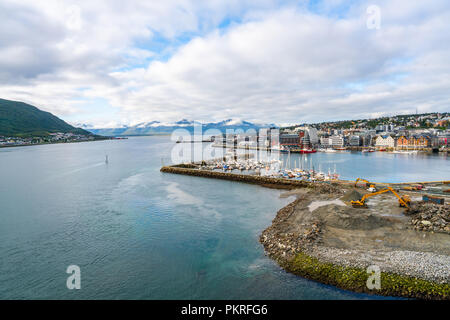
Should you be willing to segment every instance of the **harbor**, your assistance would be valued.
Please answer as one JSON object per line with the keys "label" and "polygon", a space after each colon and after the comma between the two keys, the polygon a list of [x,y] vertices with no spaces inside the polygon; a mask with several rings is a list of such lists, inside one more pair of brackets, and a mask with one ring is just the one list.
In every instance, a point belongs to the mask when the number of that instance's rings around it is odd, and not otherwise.
{"label": "harbor", "polygon": [[[443,153],[417,153],[409,154],[402,152],[395,153],[379,151],[369,152],[352,151],[348,150],[318,149],[316,153],[305,154],[251,149],[231,148],[216,148],[213,143],[198,143],[196,144],[177,144],[178,151],[183,155],[173,163],[197,163],[196,167],[203,162],[202,169],[206,170],[221,171],[243,174],[258,175],[317,181],[352,180],[362,176],[376,182],[386,182],[390,183],[399,182],[432,181],[441,180],[443,172],[449,168],[447,155]],[[170,159],[164,159],[161,166],[172,163]],[[249,155],[247,160],[242,160],[245,155]]]}

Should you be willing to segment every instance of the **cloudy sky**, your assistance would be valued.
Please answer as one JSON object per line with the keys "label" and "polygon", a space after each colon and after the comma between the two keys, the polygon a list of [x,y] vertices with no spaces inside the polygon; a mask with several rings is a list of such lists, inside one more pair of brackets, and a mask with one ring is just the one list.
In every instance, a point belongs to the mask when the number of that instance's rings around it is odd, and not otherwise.
{"label": "cloudy sky", "polygon": [[448,0],[415,1],[401,0],[344,1],[208,0],[169,0],[121,1],[117,0],[51,1],[0,0],[0,98],[29,102],[72,123],[89,123],[99,127],[109,127],[121,124],[134,124],[145,121],[176,121],[184,118],[202,121],[213,121],[236,118],[259,122],[293,123],[362,118],[404,113],[450,111],[450,4]]}

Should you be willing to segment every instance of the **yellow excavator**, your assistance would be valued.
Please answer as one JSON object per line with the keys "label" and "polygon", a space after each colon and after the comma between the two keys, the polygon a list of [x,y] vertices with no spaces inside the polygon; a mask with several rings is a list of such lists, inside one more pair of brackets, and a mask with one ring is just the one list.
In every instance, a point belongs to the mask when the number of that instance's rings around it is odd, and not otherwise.
{"label": "yellow excavator", "polygon": [[357,178],[355,182],[354,188],[355,186],[356,188],[359,181],[366,182],[366,187],[370,189],[369,191],[376,191],[376,189],[375,185],[367,180],[361,178]]}
{"label": "yellow excavator", "polygon": [[410,200],[409,196],[407,195],[400,196],[393,188],[389,187],[386,187],[388,188],[379,191],[367,194],[366,194],[359,200],[355,201],[351,201],[352,206],[358,208],[363,208],[367,207],[365,203],[365,200],[370,197],[373,196],[384,193],[389,192],[391,192],[398,198],[399,204],[402,207],[409,208]]}

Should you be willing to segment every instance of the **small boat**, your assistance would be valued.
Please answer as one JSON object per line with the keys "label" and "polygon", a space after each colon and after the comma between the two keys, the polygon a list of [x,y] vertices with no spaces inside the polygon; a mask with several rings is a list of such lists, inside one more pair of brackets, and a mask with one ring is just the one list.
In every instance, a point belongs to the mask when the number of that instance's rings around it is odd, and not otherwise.
{"label": "small boat", "polygon": [[336,153],[337,151],[333,149],[329,148],[321,148],[316,151],[320,152],[331,153]]}
{"label": "small boat", "polygon": [[291,151],[293,152],[302,154],[306,154],[315,153],[318,151],[314,149],[295,149]]}
{"label": "small boat", "polygon": [[271,152],[272,151],[283,153],[287,153],[290,151],[288,150],[283,146],[275,145],[271,148]]}
{"label": "small boat", "polygon": [[392,153],[397,154],[402,154],[409,155],[407,154],[412,154],[416,153],[413,151],[399,150],[395,150],[397,151],[393,151]]}

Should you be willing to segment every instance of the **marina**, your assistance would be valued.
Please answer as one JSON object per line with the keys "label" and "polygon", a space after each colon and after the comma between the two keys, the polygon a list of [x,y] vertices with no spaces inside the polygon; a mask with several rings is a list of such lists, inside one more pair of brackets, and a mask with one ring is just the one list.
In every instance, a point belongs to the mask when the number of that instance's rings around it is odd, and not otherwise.
{"label": "marina", "polygon": [[251,159],[241,160],[243,159],[233,159],[232,157],[225,160],[216,160],[204,162],[198,165],[197,169],[204,170],[208,170],[235,173],[237,172],[247,174],[276,178],[280,178],[300,180],[311,181],[324,181],[339,180],[339,175],[336,171],[336,167],[335,165],[332,172],[330,167],[326,173],[321,171],[320,164],[318,169],[315,169],[311,161],[308,161],[308,157],[302,157],[293,161],[292,164],[289,156],[286,161],[275,159],[267,161],[259,161]]}
{"label": "marina", "polygon": [[[338,179],[343,180],[352,180],[362,176],[375,182],[387,182],[391,183],[442,180],[442,175],[450,169],[447,153],[393,152],[381,151],[365,152],[349,150],[337,150],[330,148],[318,149],[316,153],[309,154],[236,148],[217,148],[211,143],[199,143],[195,148],[188,144],[180,145],[185,156],[176,163],[204,163],[200,169],[243,174],[247,174],[309,180],[330,181]],[[168,160],[164,160],[164,164],[170,164]],[[242,160],[246,154],[248,159]]]}

